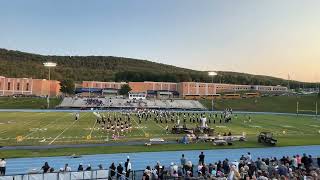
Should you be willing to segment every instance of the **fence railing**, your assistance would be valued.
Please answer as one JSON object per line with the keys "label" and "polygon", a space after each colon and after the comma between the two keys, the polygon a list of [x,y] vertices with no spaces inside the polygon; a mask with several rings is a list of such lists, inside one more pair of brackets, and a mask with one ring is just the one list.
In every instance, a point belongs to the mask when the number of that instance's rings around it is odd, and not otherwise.
{"label": "fence railing", "polygon": [[103,180],[107,180],[109,177],[109,170],[94,170],[93,171],[89,171],[69,172],[60,172],[46,173],[24,174],[16,175],[0,176],[0,180],[80,180],[99,179]]}

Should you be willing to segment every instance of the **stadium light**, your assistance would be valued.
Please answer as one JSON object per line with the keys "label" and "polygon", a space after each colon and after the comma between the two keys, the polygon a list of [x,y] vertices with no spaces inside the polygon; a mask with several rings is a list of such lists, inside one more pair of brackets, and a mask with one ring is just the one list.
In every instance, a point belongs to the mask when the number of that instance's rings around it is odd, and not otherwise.
{"label": "stadium light", "polygon": [[51,62],[45,62],[43,63],[44,67],[48,67],[49,71],[48,76],[49,78],[49,86],[47,98],[47,107],[49,110],[50,106],[50,97],[49,99],[50,95],[50,90],[51,86],[50,85],[51,85],[50,80],[50,69],[57,66],[57,63]]}
{"label": "stadium light", "polygon": [[208,72],[208,75],[211,76],[216,76],[218,74],[215,72]]}
{"label": "stadium light", "polygon": [[[213,79],[215,75],[216,77],[217,73],[213,71],[210,72],[208,72],[208,75],[212,77],[212,87],[214,87],[213,82]],[[214,94],[214,88],[213,88],[212,92],[213,90],[212,95],[212,99],[211,103],[212,107],[212,111],[213,111],[213,107],[214,101],[213,103],[214,96],[213,98]]]}
{"label": "stadium light", "polygon": [[53,62],[46,62],[42,64],[46,67],[56,67],[57,64]]}

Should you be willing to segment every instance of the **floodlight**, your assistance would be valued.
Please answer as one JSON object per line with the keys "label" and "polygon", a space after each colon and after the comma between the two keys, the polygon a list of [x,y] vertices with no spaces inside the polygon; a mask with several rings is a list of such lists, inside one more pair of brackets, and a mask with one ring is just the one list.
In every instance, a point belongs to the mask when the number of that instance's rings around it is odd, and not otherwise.
{"label": "floodlight", "polygon": [[211,71],[213,72],[208,72],[208,75],[211,76],[216,76],[217,74],[218,73]]}
{"label": "floodlight", "polygon": [[53,67],[57,66],[57,63],[51,62],[46,62],[42,64],[46,67]]}

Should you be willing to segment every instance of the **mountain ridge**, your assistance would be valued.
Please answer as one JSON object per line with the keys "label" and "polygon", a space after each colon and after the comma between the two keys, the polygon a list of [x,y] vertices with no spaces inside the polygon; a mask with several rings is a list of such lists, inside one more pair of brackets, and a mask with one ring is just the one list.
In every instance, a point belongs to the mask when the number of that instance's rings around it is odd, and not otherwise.
{"label": "mountain ridge", "polygon": [[[52,69],[51,77],[58,80],[67,79],[71,79],[75,81],[91,80],[100,81],[160,81],[177,82],[186,81],[209,82],[213,81],[208,75],[207,71],[202,71],[183,68],[177,66],[160,63],[143,59],[139,59],[113,56],[97,56],[93,55],[87,56],[70,56],[44,55],[0,48],[0,76],[13,77],[21,77],[44,78],[48,77],[47,69],[43,67],[43,62],[52,61],[57,63],[58,67]],[[237,84],[250,84],[273,85],[280,85],[287,86],[288,81],[284,79],[265,75],[256,75],[245,73],[226,71],[216,71],[218,75],[214,77],[214,82],[230,83]],[[298,87],[302,82],[294,81],[290,81],[291,86],[294,88]],[[311,86],[315,83],[303,83],[308,86]]]}

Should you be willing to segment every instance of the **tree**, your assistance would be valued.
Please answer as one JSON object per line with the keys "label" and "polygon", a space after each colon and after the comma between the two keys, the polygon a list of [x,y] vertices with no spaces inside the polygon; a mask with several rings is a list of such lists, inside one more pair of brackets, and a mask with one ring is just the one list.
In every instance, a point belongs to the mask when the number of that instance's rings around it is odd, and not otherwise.
{"label": "tree", "polygon": [[119,91],[119,94],[122,95],[126,95],[132,90],[130,86],[127,84],[123,84],[125,85],[122,85]]}
{"label": "tree", "polygon": [[75,87],[74,85],[74,81],[69,79],[65,80],[62,80],[60,83],[60,91],[65,94],[70,94],[68,95],[73,94],[74,94]]}

